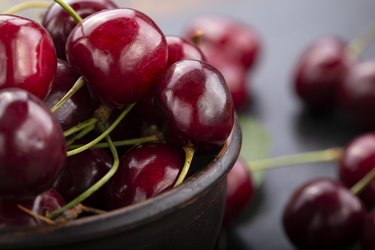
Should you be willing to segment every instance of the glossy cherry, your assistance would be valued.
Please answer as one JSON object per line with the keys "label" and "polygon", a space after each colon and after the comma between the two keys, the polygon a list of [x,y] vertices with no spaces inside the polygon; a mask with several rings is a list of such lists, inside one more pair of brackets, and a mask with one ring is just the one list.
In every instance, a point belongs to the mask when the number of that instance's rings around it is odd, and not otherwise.
{"label": "glossy cherry", "polygon": [[49,91],[55,75],[56,69],[56,54],[53,42],[47,31],[38,23],[29,19],[12,15],[0,15],[0,33],[5,35],[0,36],[0,89],[16,87],[21,88],[28,91],[41,99],[45,97]]}
{"label": "glossy cherry", "polygon": [[36,218],[29,215],[20,209],[17,205],[21,205],[27,208],[33,212],[40,215],[47,215],[48,212],[51,212],[62,207],[65,203],[63,199],[59,194],[59,193],[52,189],[51,189],[33,198],[21,200],[0,200],[0,227],[19,226],[34,226],[43,224],[43,222]]}
{"label": "glossy cherry", "polygon": [[361,249],[364,250],[371,250],[375,249],[375,210],[372,211],[366,215],[363,225],[361,236]]}
{"label": "glossy cherry", "polygon": [[365,212],[360,200],[340,183],[334,180],[321,178],[313,180],[303,185],[296,190],[289,200],[284,211],[282,220],[285,232],[293,244],[299,249],[317,250],[315,249],[328,250],[341,250],[347,248],[356,241],[359,237]]}
{"label": "glossy cherry", "polygon": [[339,95],[340,105],[344,113],[352,120],[354,124],[357,124],[365,128],[373,130],[375,127],[375,119],[372,114],[375,112],[375,60],[371,61],[368,61],[357,63],[351,67],[351,69],[340,86],[339,91]]}
{"label": "glossy cherry", "polygon": [[226,204],[223,223],[224,226],[228,226],[236,222],[238,218],[242,215],[252,199],[255,193],[255,190],[251,175],[247,166],[243,159],[239,158],[236,162],[233,167],[230,171],[227,176],[227,187]]}
{"label": "glossy cherry", "polygon": [[[339,178],[347,187],[351,187],[354,185],[375,167],[375,133],[368,133],[362,135],[355,138],[346,146],[342,156],[339,163]],[[375,208],[375,180],[372,180],[363,191],[358,194],[361,199],[368,209]]]}
{"label": "glossy cherry", "polygon": [[[89,90],[85,85],[79,90],[59,108],[54,112],[54,114],[64,131],[91,117],[94,113],[95,109],[98,105],[93,99]],[[51,91],[48,95],[44,100],[48,107],[50,108],[54,106],[71,88],[80,76],[78,72],[70,66],[66,61],[58,60],[56,75],[52,87]]]}
{"label": "glossy cherry", "polygon": [[181,169],[184,163],[184,152],[181,150],[166,144],[147,143],[139,145],[133,148],[123,156],[118,170],[108,183],[107,196],[107,202],[109,209],[113,209],[143,201],[149,198],[157,195],[168,190],[172,189],[179,175]]}
{"label": "glossy cherry", "polygon": [[339,85],[343,80],[351,64],[351,60],[346,48],[346,43],[337,37],[325,37],[315,41],[303,52],[298,61],[293,76],[293,86],[299,99],[303,102],[305,106],[315,111],[330,110],[336,105],[337,100],[337,91]]}
{"label": "glossy cherry", "polygon": [[193,60],[184,60],[174,64],[168,68],[164,78],[155,87],[155,101],[162,115],[167,139],[170,143],[181,146],[192,145],[198,149],[207,150],[215,150],[224,144],[231,132],[234,122],[234,111],[233,102],[229,90],[221,73],[216,69],[210,65],[204,62]]}
{"label": "glossy cherry", "polygon": [[[65,51],[66,41],[70,33],[76,24],[72,17],[57,3],[53,3],[49,8],[44,16],[42,21],[42,25],[46,28],[52,37],[55,45],[58,57],[65,60],[66,56]],[[116,4],[109,0],[66,0],[66,3],[70,5],[77,13],[81,18],[85,18],[90,15],[102,10],[109,9],[113,9],[118,8]]]}
{"label": "glossy cherry", "polygon": [[199,39],[198,45],[202,50],[205,55],[207,50],[213,49],[218,52],[225,55],[225,58],[236,61],[247,71],[253,68],[259,57],[261,49],[261,41],[259,36],[253,27],[241,21],[228,16],[220,15],[206,15],[195,18],[186,28],[184,36],[190,39],[197,35],[197,31],[203,35]]}
{"label": "glossy cherry", "polygon": [[[69,202],[85,191],[94,184],[110,170],[113,161],[112,159],[105,150],[96,148],[91,148],[79,154],[72,156],[67,159],[64,167],[53,186],[61,195],[65,201]],[[86,200],[83,203],[96,208],[104,207],[104,188],[101,188]]]}
{"label": "glossy cherry", "polygon": [[166,38],[168,46],[168,66],[169,66],[176,62],[180,61],[184,59],[193,59],[203,61],[205,61],[205,57],[200,49],[190,41],[181,37],[177,36],[166,36]]}
{"label": "glossy cherry", "polygon": [[44,103],[39,99],[31,94],[23,90],[14,88],[12,89],[5,89],[0,91],[0,193],[0,198],[16,198],[35,196],[49,189],[57,177],[63,166],[66,155],[66,150],[64,136],[60,126],[55,118]]}
{"label": "glossy cherry", "polygon": [[90,16],[85,19],[73,29],[68,38],[67,45],[67,57],[72,66],[77,67],[81,72],[88,82],[95,95],[99,97],[106,104],[119,107],[136,102],[143,98],[152,85],[157,82],[164,72],[167,64],[167,45],[165,37],[161,31],[153,21],[146,15],[136,10],[124,9],[105,10]]}

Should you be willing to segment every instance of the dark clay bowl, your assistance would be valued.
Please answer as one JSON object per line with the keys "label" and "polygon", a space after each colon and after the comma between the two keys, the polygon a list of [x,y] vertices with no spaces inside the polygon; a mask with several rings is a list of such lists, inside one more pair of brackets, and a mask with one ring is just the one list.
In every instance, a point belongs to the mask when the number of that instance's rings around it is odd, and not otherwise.
{"label": "dark clay bowl", "polygon": [[32,248],[39,249],[146,249],[213,249],[218,238],[225,204],[226,180],[225,176],[234,164],[239,154],[241,145],[241,131],[237,122],[225,146],[198,171],[179,186],[165,193],[141,203],[119,209],[100,215],[91,216],[60,224],[34,227],[4,228],[0,230],[0,249],[28,249]]}

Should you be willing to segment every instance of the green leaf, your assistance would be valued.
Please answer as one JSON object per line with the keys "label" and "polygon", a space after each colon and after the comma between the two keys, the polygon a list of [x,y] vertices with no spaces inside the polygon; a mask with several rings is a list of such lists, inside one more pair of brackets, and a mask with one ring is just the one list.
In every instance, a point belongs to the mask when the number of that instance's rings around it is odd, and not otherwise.
{"label": "green leaf", "polygon": [[[259,120],[243,115],[239,117],[240,124],[242,131],[242,146],[241,150],[240,155],[246,162],[250,162],[256,160],[263,159],[268,157],[270,153],[270,137],[268,132]],[[252,173],[254,181],[255,186],[260,186],[263,176],[263,171],[254,171]]]}

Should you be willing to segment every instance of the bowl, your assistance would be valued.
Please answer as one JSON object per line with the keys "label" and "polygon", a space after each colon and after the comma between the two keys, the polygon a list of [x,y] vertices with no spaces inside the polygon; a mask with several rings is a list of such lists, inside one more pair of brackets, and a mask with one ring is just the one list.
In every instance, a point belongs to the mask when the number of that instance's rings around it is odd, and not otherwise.
{"label": "bowl", "polygon": [[238,157],[241,146],[241,130],[237,120],[231,134],[223,148],[203,165],[201,169],[176,188],[140,203],[98,215],[86,217],[64,223],[53,225],[4,228],[0,229],[0,249],[87,249],[180,249],[214,249],[220,230],[225,206],[226,190],[226,175],[233,166]]}

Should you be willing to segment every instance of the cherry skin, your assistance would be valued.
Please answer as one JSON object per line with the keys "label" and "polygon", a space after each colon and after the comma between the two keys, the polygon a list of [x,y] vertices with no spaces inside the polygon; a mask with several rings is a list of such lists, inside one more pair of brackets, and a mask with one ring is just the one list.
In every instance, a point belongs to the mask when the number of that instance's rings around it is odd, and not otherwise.
{"label": "cherry skin", "polygon": [[113,10],[105,10],[90,16],[85,19],[73,29],[68,38],[67,45],[67,57],[72,66],[77,67],[87,80],[94,94],[105,103],[112,106],[119,107],[136,102],[143,98],[154,83],[158,81],[161,76],[164,72],[167,64],[167,43],[165,37],[161,31],[149,17],[138,11],[130,9],[117,9]]}
{"label": "cherry skin", "polygon": [[334,37],[324,37],[314,42],[303,52],[298,61],[295,70],[293,78],[293,86],[299,99],[303,102],[305,106],[314,111],[331,110],[336,104],[337,100],[337,91],[339,85],[343,80],[351,64],[351,60],[349,55],[346,50],[346,44],[338,38]]}
{"label": "cherry skin", "polygon": [[225,58],[236,61],[247,71],[254,68],[260,54],[261,48],[261,41],[259,36],[255,30],[249,25],[233,18],[219,15],[205,15],[195,19],[187,26],[185,32],[185,37],[190,38],[196,36],[197,32],[202,33],[202,35],[199,40],[198,45],[202,50],[205,55],[207,50],[214,48],[217,51],[225,55]]}
{"label": "cherry skin", "polygon": [[45,97],[49,91],[55,75],[56,69],[56,54],[53,42],[47,31],[38,23],[29,19],[12,15],[0,15],[0,33],[5,35],[1,36],[0,41],[0,53],[1,57],[0,64],[0,89],[17,87],[28,91],[41,99]]}
{"label": "cherry skin", "polygon": [[205,61],[205,57],[200,49],[190,41],[178,36],[166,36],[166,38],[168,46],[168,61],[167,65],[169,66],[176,62],[180,61],[184,59],[192,59],[196,60]]}
{"label": "cherry skin", "polygon": [[12,89],[5,89],[0,91],[0,193],[0,198],[18,198],[35,196],[51,188],[53,183],[57,177],[63,166],[66,155],[66,147],[63,133],[59,124],[53,115],[41,100],[24,90],[14,88]]}
{"label": "cherry skin", "polygon": [[65,203],[63,199],[59,194],[59,193],[52,189],[51,189],[33,198],[21,200],[0,200],[0,227],[21,226],[34,226],[43,224],[43,222],[38,219],[27,214],[18,207],[19,204],[27,208],[33,212],[37,214],[46,216],[48,212],[51,212],[64,206]]}
{"label": "cherry skin", "polygon": [[340,86],[339,91],[339,103],[342,109],[354,123],[366,128],[371,129],[375,129],[375,118],[371,114],[375,112],[375,61],[366,61],[353,65],[353,66]]}
{"label": "cherry skin", "polygon": [[243,159],[239,158],[236,162],[233,167],[230,171],[227,176],[227,186],[226,205],[224,215],[223,226],[229,226],[234,223],[243,213],[250,203],[255,193],[255,190],[251,175]]}
{"label": "cherry skin", "polygon": [[355,242],[359,236],[363,220],[365,214],[364,209],[359,199],[347,189],[338,182],[334,180],[321,178],[310,181],[298,188],[288,201],[284,211],[282,220],[285,232],[293,244],[299,249],[305,249],[312,250],[320,249],[324,250],[345,249]]}
{"label": "cherry skin", "polygon": [[372,211],[366,215],[363,225],[361,237],[361,249],[364,250],[371,250],[375,249],[375,210]]}
{"label": "cherry skin", "polygon": [[200,61],[192,60],[182,60],[169,67],[163,79],[155,87],[155,103],[160,111],[162,118],[167,140],[174,145],[183,146],[190,144],[196,148],[207,152],[215,150],[224,144],[231,132],[234,122],[234,109],[232,99],[224,79],[221,73],[209,64]]}
{"label": "cherry skin", "polygon": [[[71,201],[89,188],[108,172],[112,165],[112,159],[105,150],[96,148],[91,148],[79,154],[72,156],[67,159],[64,167],[53,186],[62,196],[67,201]],[[103,187],[96,192],[83,202],[83,203],[96,208],[104,207],[104,189]]]}
{"label": "cherry skin", "polygon": [[[91,117],[94,113],[95,109],[98,105],[93,99],[89,90],[85,85],[79,90],[59,108],[54,112],[54,114],[64,131]],[[52,87],[51,91],[48,95],[44,100],[44,103],[50,108],[54,106],[71,88],[80,76],[78,72],[70,66],[66,61],[58,60],[56,75]]]}
{"label": "cherry skin", "polygon": [[[345,148],[345,149],[339,163],[339,177],[340,181],[350,188],[354,185],[375,167],[375,133],[367,133],[353,139]],[[375,208],[375,180],[372,180],[363,191],[359,193],[359,196],[368,209]]]}
{"label": "cherry skin", "polygon": [[107,203],[110,209],[114,209],[128,205],[134,204],[155,196],[168,190],[172,189],[179,175],[181,169],[184,163],[184,152],[181,150],[166,144],[149,143],[139,145],[133,148],[122,157],[118,171],[116,173],[108,183],[107,190]]}
{"label": "cherry skin", "polygon": [[[47,29],[53,39],[56,49],[58,57],[62,59],[66,58],[65,50],[66,42],[67,38],[72,30],[76,25],[75,21],[73,19],[59,4],[53,3],[49,8],[44,16],[42,21],[42,25]],[[85,18],[90,15],[102,10],[109,9],[113,9],[117,8],[116,4],[109,0],[66,0],[65,2],[71,6],[77,13],[81,18]]]}

